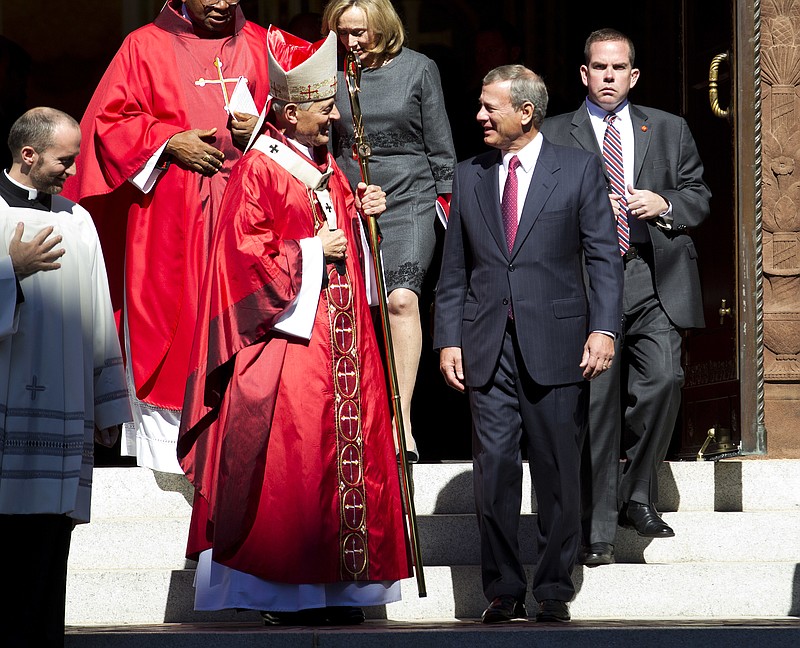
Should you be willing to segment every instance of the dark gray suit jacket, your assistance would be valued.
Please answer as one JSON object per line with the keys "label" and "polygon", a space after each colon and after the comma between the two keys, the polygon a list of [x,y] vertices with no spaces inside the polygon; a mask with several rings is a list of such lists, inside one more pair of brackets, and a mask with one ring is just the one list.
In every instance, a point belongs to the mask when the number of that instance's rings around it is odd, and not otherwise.
{"label": "dark gray suit jacket", "polygon": [[[613,218],[600,159],[579,149],[556,146],[544,140],[525,201],[512,254],[508,252],[501,215],[498,176],[501,153],[493,150],[457,165],[450,214],[437,293],[434,330],[434,348],[461,347],[466,385],[477,388],[488,384],[495,372],[508,317],[508,305],[512,302],[518,342],[527,371],[539,385],[571,384],[583,380],[579,364],[589,331],[619,332],[621,314],[622,270]],[[585,258],[589,284],[584,287],[582,254]]]}
{"label": "dark gray suit jacket", "polygon": [[[672,229],[665,229],[657,225],[655,220],[646,221],[654,252],[654,269],[656,289],[662,307],[673,324],[679,328],[704,327],[703,307],[695,246],[689,234],[690,229],[698,226],[709,214],[710,190],[702,179],[703,167],[694,141],[685,119],[660,110],[629,104],[634,137],[634,188],[654,191],[672,203]],[[546,119],[541,132],[555,143],[580,148],[602,156],[585,104],[576,111]]]}

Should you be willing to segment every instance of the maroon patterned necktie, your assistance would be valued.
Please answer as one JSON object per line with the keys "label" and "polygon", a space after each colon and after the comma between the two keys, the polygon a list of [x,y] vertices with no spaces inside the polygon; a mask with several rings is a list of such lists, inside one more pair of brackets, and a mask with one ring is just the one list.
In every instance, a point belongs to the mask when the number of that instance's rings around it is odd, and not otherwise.
{"label": "maroon patterned necktie", "polygon": [[621,196],[620,203],[620,213],[617,219],[617,229],[620,254],[624,255],[630,247],[630,233],[627,214],[628,212],[625,188],[623,158],[623,153],[620,133],[614,123],[617,115],[610,113],[605,116],[604,120],[607,124],[603,141],[602,152],[609,176],[611,189],[615,193]]}
{"label": "maroon patterned necktie", "polygon": [[518,183],[516,170],[520,163],[519,158],[515,155],[509,160],[509,166],[508,173],[505,184],[501,204],[501,209],[507,244],[509,253],[512,251],[518,227],[518,212],[517,208],[518,190]]}

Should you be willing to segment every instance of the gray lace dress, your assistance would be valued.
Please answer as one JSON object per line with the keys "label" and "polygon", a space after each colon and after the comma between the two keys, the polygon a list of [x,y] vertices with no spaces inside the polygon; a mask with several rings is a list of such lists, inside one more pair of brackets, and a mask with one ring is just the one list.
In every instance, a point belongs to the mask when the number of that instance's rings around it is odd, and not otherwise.
{"label": "gray lace dress", "polygon": [[[380,185],[387,195],[387,210],[379,219],[387,292],[401,287],[410,289],[419,295],[435,246],[436,195],[450,193],[456,159],[450,127],[445,108],[438,69],[433,61],[420,53],[404,48],[395,58],[381,68],[363,68],[360,97],[366,135],[371,145],[370,171],[372,183]],[[333,155],[354,188],[361,179],[359,165],[352,155],[353,134],[351,109],[340,63],[336,103],[342,118],[335,123],[332,141]]]}

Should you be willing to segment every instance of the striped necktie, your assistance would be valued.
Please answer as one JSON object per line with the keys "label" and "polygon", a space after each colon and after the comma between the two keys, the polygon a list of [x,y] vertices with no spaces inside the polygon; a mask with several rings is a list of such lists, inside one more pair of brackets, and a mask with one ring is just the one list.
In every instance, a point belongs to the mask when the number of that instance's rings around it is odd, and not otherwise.
{"label": "striped necktie", "polygon": [[603,118],[607,125],[603,140],[602,152],[610,180],[611,191],[623,197],[620,200],[620,213],[617,219],[617,229],[620,254],[624,255],[630,247],[630,231],[627,216],[628,212],[624,176],[623,153],[620,133],[614,124],[617,115],[610,113]]}

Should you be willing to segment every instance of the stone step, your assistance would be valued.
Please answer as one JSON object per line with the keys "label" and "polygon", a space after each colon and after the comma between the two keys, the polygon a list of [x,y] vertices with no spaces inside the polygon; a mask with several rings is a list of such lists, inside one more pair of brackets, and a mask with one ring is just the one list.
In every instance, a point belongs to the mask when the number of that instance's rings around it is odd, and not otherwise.
{"label": "stone step", "polygon": [[[798,565],[790,563],[685,563],[667,565],[619,564],[591,569],[578,567],[573,575],[578,593],[570,607],[575,620],[605,619],[737,619],[797,616],[800,612],[800,598],[797,591]],[[242,622],[259,621],[255,612],[197,612],[193,610],[193,570],[89,570],[71,573],[68,585],[66,623],[75,626],[213,622]],[[368,617],[404,621],[478,618],[486,605],[480,586],[480,569],[476,566],[442,566],[425,568],[427,598],[418,598],[416,580],[403,581],[403,601],[368,610]],[[529,595],[529,611],[535,608]]]}
{"label": "stone step", "polygon": [[410,644],[417,648],[465,648],[469,647],[516,648],[531,646],[538,648],[643,648],[730,648],[734,646],[747,646],[777,648],[796,648],[800,643],[800,625],[794,620],[779,619],[764,621],[738,621],[698,622],[676,621],[640,623],[634,622],[577,622],[561,625],[518,622],[501,627],[485,626],[474,620],[427,623],[402,623],[387,621],[371,621],[354,628],[266,628],[256,623],[227,623],[165,624],[156,626],[132,627],[69,628],[65,640],[65,648],[261,648],[407,648]]}
{"label": "stone step", "polygon": [[[642,538],[633,530],[619,528],[615,544],[615,555],[618,562],[655,564],[705,562],[709,563],[742,562],[785,562],[800,563],[800,541],[787,541],[791,538],[800,539],[800,512],[774,512],[760,511],[741,513],[676,512],[664,514],[663,518],[676,532],[676,537],[662,539]],[[479,535],[475,515],[447,515],[419,516],[418,525],[424,565],[474,565],[480,563]],[[524,562],[534,562],[535,515],[522,515],[519,536],[521,556]]]}
{"label": "stone step", "polygon": [[[660,497],[657,504],[660,511],[719,511],[800,510],[800,460],[725,460],[717,462],[668,462],[661,465],[658,476]],[[472,487],[471,463],[455,462],[439,464],[419,464],[414,467],[415,505],[417,514],[450,513],[470,513],[474,511]],[[535,498],[531,498],[530,475],[526,464],[523,473],[523,513],[535,512]]]}
{"label": "stone step", "polygon": [[150,518],[155,519],[176,518],[188,518],[191,512],[191,505],[193,498],[193,488],[184,476],[154,471],[139,467],[95,468],[93,475],[92,504],[92,522],[112,518]]}
{"label": "stone step", "polygon": [[[676,531],[675,538],[653,540],[639,537],[633,530],[618,529],[615,552],[618,561],[625,563],[738,562],[800,562],[800,542],[787,542],[787,538],[800,538],[800,512],[777,512],[760,511],[737,513],[678,512],[665,514],[664,518]],[[142,518],[105,519],[77,527],[73,535],[70,563],[70,570],[97,569],[181,569],[195,565],[184,557],[188,526],[188,517],[153,520]],[[418,527],[424,565],[472,565],[480,563],[478,530],[474,514],[418,515]],[[533,545],[536,515],[522,515],[519,539],[524,562],[534,562]]]}
{"label": "stone step", "polygon": [[[800,461],[769,460],[664,464],[661,471],[662,501],[659,505],[678,535],[672,539],[647,540],[620,529],[617,540],[618,564],[590,570],[579,567],[574,576],[580,588],[572,609],[577,619],[711,618],[778,617],[800,613],[800,544]],[[95,471],[93,522],[75,529],[69,566],[67,620],[71,625],[156,624],[167,622],[250,622],[258,618],[231,612],[197,614],[193,609],[193,564],[183,558],[193,492],[185,478],[137,468],[103,468]],[[413,579],[404,583],[405,600],[371,612],[372,616],[401,620],[477,618],[485,605],[480,586],[477,531],[472,508],[471,465],[467,463],[444,464],[422,464],[415,466],[415,496],[429,597],[419,600]],[[521,534],[524,560],[532,562],[531,543],[535,505],[528,496],[524,505]],[[526,472],[524,488],[530,488]]]}
{"label": "stone step", "polygon": [[[659,474],[660,496],[658,506],[660,511],[800,511],[800,460],[724,460],[719,462],[674,462],[662,464]],[[184,517],[189,515],[193,492],[185,477],[151,471],[144,468],[100,468],[95,470],[92,515],[94,521],[106,518],[151,517],[157,518]],[[414,465],[415,507],[418,515],[439,514],[466,514],[475,511],[472,491],[471,462]],[[523,471],[523,513],[535,513],[535,498],[531,497],[530,477],[527,468]]]}
{"label": "stone step", "polygon": [[[797,591],[798,565],[789,563],[686,563],[666,565],[619,564],[595,568],[576,567],[573,576],[577,593],[570,607],[574,619],[643,619],[785,617],[800,614],[800,602]],[[480,569],[476,566],[431,567],[425,570],[428,598],[418,598],[415,580],[403,581],[403,601],[386,606],[386,618],[404,620],[440,618],[477,618],[487,604],[480,587]],[[536,608],[530,593],[527,600],[529,611]],[[532,577],[530,568],[527,575],[531,583]]]}

